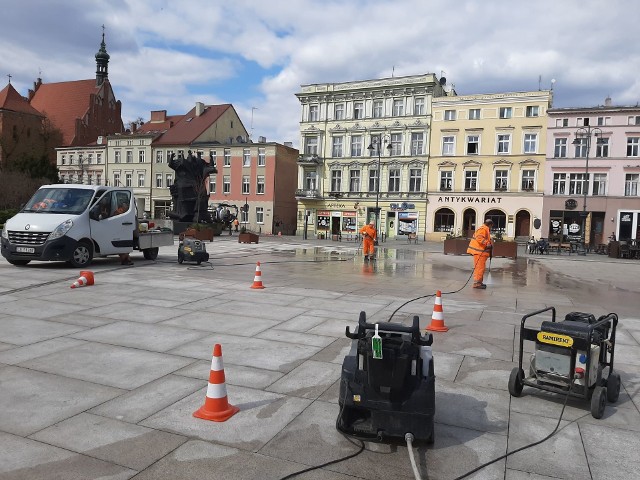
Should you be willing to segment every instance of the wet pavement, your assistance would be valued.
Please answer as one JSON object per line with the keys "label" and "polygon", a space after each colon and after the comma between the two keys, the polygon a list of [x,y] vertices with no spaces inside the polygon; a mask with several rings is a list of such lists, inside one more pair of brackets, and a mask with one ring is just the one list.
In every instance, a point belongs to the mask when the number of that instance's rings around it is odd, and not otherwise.
{"label": "wet pavement", "polygon": [[[424,328],[430,323],[435,291],[441,290],[447,333],[434,333],[433,351],[436,374],[436,444],[413,446],[422,479],[452,479],[496,457],[545,437],[555,428],[565,398],[526,386],[521,397],[512,399],[507,390],[508,375],[517,363],[521,316],[552,305],[561,319],[570,311],[620,315],[614,366],[623,378],[619,401],[607,405],[602,420],[592,418],[588,402],[570,397],[558,433],[544,443],[501,460],[467,478],[482,479],[577,479],[638,478],[640,439],[640,261],[612,259],[605,256],[524,255],[516,259],[493,258],[484,291],[470,289],[471,257],[442,255],[442,244],[389,240],[380,246],[375,262],[364,263],[356,243],[308,240],[292,237],[261,237],[259,244],[238,244],[235,237],[218,237],[207,245],[211,264],[177,264],[176,247],[162,247],[156,263],[134,253],[135,267],[121,267],[116,259],[97,259],[90,269],[95,273],[95,286],[69,289],[80,273],[59,263],[34,263],[18,269],[0,260],[0,446],[0,479],[275,479],[358,452],[359,442],[344,437],[335,429],[341,363],[351,344],[344,334],[345,326],[355,327],[360,311],[366,311],[368,320],[406,322],[417,314]],[[300,479],[414,479],[405,445],[365,443],[365,450],[356,457],[299,475]],[[204,404],[213,347],[222,344],[228,399],[242,410],[223,424],[193,418],[191,414]],[[265,290],[251,289],[256,270],[259,261]]]}

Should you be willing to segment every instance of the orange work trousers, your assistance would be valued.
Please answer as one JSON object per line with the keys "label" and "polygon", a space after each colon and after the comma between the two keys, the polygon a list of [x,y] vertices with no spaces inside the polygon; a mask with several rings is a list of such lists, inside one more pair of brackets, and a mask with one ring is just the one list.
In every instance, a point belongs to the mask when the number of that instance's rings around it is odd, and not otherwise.
{"label": "orange work trousers", "polygon": [[374,253],[374,243],[373,239],[367,236],[363,240],[363,253],[365,256],[368,255],[373,255]]}
{"label": "orange work trousers", "polygon": [[479,255],[473,255],[474,267],[473,276],[475,284],[482,284],[483,280],[486,264],[488,257],[487,255],[483,255],[477,254]]}

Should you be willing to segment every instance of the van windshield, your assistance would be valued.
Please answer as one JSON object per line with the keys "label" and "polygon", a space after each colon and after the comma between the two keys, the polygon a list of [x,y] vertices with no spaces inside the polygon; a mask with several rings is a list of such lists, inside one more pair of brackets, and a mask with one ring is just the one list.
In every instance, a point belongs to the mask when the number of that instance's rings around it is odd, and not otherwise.
{"label": "van windshield", "polygon": [[94,194],[94,190],[85,189],[61,187],[63,188],[40,188],[27,203],[23,209],[22,212],[44,213],[79,214],[86,210]]}

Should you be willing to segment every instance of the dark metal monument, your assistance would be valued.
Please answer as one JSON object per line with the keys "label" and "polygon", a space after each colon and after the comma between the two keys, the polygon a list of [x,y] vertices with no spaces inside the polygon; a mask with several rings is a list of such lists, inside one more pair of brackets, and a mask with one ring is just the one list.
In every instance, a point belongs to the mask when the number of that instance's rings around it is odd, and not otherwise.
{"label": "dark metal monument", "polygon": [[208,163],[201,156],[199,151],[195,157],[190,149],[186,158],[181,154],[177,157],[172,153],[168,162],[168,166],[175,171],[175,181],[170,187],[170,192],[172,196],[174,209],[167,213],[169,217],[180,222],[210,223],[214,222],[208,208],[208,197],[206,183],[209,176],[218,172],[212,161]]}

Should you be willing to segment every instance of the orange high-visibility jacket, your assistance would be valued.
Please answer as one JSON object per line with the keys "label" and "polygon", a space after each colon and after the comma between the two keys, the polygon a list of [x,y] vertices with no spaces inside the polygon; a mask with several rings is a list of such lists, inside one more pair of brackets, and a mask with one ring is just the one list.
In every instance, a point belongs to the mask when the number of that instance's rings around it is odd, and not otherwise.
{"label": "orange high-visibility jacket", "polygon": [[359,232],[362,234],[364,234],[368,235],[371,239],[375,240],[377,236],[377,233],[375,227],[369,224],[366,224],[361,228]]}
{"label": "orange high-visibility jacket", "polygon": [[483,224],[476,231],[468,246],[467,253],[474,255],[479,255],[488,257],[490,254],[490,249],[492,245],[492,242],[490,234],[490,229],[487,225]]}

